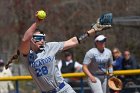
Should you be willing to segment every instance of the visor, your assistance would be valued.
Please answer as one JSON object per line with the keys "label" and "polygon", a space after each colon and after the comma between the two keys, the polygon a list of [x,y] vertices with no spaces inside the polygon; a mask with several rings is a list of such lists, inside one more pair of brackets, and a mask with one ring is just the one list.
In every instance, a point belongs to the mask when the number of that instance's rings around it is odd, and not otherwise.
{"label": "visor", "polygon": [[47,35],[43,34],[34,34],[33,37],[34,40],[37,41],[41,41],[42,39],[45,40],[45,36]]}
{"label": "visor", "polygon": [[106,42],[106,37],[104,35],[100,35],[95,38],[95,42]]}

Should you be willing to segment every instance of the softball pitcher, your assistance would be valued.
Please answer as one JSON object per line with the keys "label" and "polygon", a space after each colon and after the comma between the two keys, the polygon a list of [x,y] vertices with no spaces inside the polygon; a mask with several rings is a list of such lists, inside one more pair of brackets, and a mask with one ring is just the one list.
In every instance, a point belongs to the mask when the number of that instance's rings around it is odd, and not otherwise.
{"label": "softball pitcher", "polygon": [[26,31],[22,39],[20,47],[20,51],[23,55],[23,56],[27,58],[27,62],[25,62],[25,64],[29,71],[34,81],[37,85],[42,93],[75,93],[75,92],[70,85],[65,82],[60,73],[57,65],[56,64],[55,56],[58,51],[66,50],[66,49],[74,47],[76,45],[77,45],[84,39],[96,31],[100,31],[104,29],[102,28],[110,27],[110,25],[100,25],[99,27],[99,23],[96,23],[91,30],[87,31],[88,32],[80,36],[74,37],[66,41],[60,42],[51,42],[45,43],[45,37],[46,35],[38,30],[36,32],[37,26],[44,20],[39,20],[37,19],[35,23],[32,24],[30,28]]}

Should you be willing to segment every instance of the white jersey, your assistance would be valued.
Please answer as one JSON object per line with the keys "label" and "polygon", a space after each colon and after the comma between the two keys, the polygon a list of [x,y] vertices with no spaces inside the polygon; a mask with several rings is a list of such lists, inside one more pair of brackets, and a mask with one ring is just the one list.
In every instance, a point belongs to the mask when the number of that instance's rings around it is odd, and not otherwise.
{"label": "white jersey", "polygon": [[93,48],[89,50],[86,54],[84,59],[83,64],[87,64],[87,65],[91,63],[92,61],[93,65],[93,66],[89,68],[91,71],[91,73],[95,74],[97,72],[106,72],[106,70],[107,70],[109,65],[112,64],[113,60],[111,51],[109,49],[105,48],[104,49],[103,53],[101,53],[97,48]]}
{"label": "white jersey", "polygon": [[[14,90],[14,86],[12,82],[13,81],[0,81],[0,93],[9,93],[9,87],[10,89],[10,90]],[[0,77],[11,77],[12,75],[12,73],[10,69],[9,68],[7,69],[6,70],[4,66],[2,69],[2,71],[0,71]]]}
{"label": "white jersey", "polygon": [[28,58],[28,63],[26,64],[32,77],[33,77],[33,79],[40,89],[41,91],[46,92],[47,92],[53,89],[58,87],[60,83],[62,83],[64,81],[58,68],[56,64],[55,56],[58,51],[63,49],[64,45],[64,42],[49,42],[51,43],[46,43],[43,51],[41,52],[36,53],[32,51],[30,51],[30,52],[27,58]]}

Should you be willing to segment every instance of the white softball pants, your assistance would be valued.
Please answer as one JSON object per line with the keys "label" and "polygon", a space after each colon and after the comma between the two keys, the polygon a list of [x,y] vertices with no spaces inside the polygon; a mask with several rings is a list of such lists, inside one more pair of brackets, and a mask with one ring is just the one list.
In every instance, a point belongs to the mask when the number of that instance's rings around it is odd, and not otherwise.
{"label": "white softball pants", "polygon": [[76,93],[70,85],[65,82],[65,84],[64,88],[63,88],[58,92],[56,93]]}
{"label": "white softball pants", "polygon": [[93,83],[88,77],[88,83],[91,88],[92,92],[93,93],[106,93],[107,83],[107,78],[104,78],[103,83],[101,83],[101,80],[97,77],[95,77],[95,78],[97,82],[95,83]]}

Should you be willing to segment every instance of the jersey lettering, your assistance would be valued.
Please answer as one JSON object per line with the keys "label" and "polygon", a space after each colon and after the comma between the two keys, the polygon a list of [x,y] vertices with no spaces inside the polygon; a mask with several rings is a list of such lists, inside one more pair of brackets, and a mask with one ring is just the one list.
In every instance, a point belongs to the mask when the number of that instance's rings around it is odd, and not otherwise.
{"label": "jersey lettering", "polygon": [[37,68],[45,64],[49,63],[53,61],[54,57],[49,56],[44,59],[39,59],[35,61],[30,62],[31,64],[30,63],[31,67]]}
{"label": "jersey lettering", "polygon": [[44,76],[42,75],[47,75],[48,74],[48,70],[46,66],[42,66],[44,67],[38,68],[35,69],[37,77]]}

